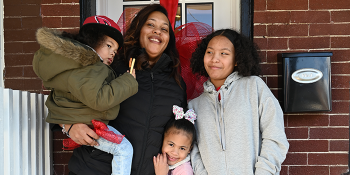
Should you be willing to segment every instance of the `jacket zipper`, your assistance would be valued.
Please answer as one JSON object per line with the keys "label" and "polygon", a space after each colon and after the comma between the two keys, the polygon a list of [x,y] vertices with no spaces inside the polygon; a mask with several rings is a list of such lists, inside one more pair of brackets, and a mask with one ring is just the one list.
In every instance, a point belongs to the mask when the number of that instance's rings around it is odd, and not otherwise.
{"label": "jacket zipper", "polygon": [[[147,134],[146,132],[146,137],[148,137],[149,133],[149,122],[152,115],[152,111],[154,91],[154,81],[153,72],[150,72],[151,78],[151,92],[150,107],[148,117],[148,119],[146,123],[146,127],[148,130]],[[143,161],[145,153],[146,145],[147,140],[145,139],[144,140],[143,147],[142,154],[143,152],[141,159],[139,160]],[[144,162],[141,162],[139,167],[138,168],[138,173],[136,174],[140,174],[141,168],[142,167]]]}

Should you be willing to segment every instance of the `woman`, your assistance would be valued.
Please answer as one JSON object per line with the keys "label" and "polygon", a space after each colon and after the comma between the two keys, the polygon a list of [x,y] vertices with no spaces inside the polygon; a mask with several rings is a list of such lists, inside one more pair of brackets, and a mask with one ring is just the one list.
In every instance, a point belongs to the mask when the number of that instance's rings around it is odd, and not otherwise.
{"label": "woman", "polygon": [[278,174],[281,170],[281,165],[286,157],[289,146],[284,130],[283,113],[277,100],[263,81],[258,77],[260,70],[258,53],[252,42],[235,31],[230,29],[225,29],[216,31],[204,38],[193,54],[191,60],[191,67],[193,72],[210,78],[203,84],[204,92],[197,98],[189,102],[189,107],[195,110],[197,114],[198,147],[195,145],[191,153],[192,166],[194,170],[195,174],[232,174],[257,175]]}
{"label": "woman", "polygon": [[[172,118],[172,106],[177,105],[183,107],[187,107],[186,94],[186,87],[179,73],[179,63],[178,54],[175,45],[175,38],[165,8],[157,4],[153,4],[148,6],[141,10],[133,20],[126,31],[123,49],[120,54],[123,59],[118,61],[113,67],[118,75],[128,71],[129,58],[135,58],[136,77],[139,85],[137,93],[133,96],[121,103],[118,117],[109,124],[121,132],[130,141],[133,146],[134,152],[131,174],[135,175],[142,174],[154,174],[153,157],[157,155],[161,150],[164,127],[168,120]],[[86,175],[93,174],[111,174],[111,168],[110,161],[113,159],[111,155],[89,146],[84,146],[74,150],[73,155],[69,163],[70,174],[82,174]],[[82,145],[96,145],[95,139],[99,138],[86,124],[75,124],[71,129],[69,134],[73,140]]]}

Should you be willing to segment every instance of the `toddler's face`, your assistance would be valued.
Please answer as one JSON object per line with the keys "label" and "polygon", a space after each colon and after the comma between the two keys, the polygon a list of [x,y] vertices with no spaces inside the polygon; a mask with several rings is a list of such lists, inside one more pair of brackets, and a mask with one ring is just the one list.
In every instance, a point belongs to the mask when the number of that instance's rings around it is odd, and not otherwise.
{"label": "toddler's face", "polygon": [[212,83],[215,85],[216,83],[220,85],[221,86],[229,75],[233,72],[234,68],[237,64],[235,60],[235,50],[233,45],[229,39],[224,36],[217,36],[213,38],[212,38],[208,44],[204,57],[204,66],[210,78]]}
{"label": "toddler's face", "polygon": [[102,59],[104,64],[109,65],[113,62],[115,54],[116,54],[119,47],[119,45],[115,40],[108,36],[105,36],[105,39],[102,44],[99,45],[95,50],[99,55]]}
{"label": "toddler's face", "polygon": [[190,152],[191,148],[192,140],[192,138],[189,138],[189,135],[182,132],[175,132],[171,131],[176,129],[171,129],[165,134],[163,142],[162,151],[164,153],[166,153],[168,166],[169,165],[173,165],[185,159]]}

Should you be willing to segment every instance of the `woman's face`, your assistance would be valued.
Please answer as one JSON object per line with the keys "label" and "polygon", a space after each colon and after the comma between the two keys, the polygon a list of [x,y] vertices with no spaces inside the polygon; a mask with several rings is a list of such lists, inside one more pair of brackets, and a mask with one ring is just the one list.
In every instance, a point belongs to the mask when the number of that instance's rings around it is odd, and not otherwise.
{"label": "woman's face", "polygon": [[147,20],[141,29],[140,34],[140,43],[141,47],[145,49],[149,57],[150,64],[152,64],[156,62],[164,51],[168,45],[170,36],[169,35],[169,27],[170,27],[168,19],[164,14],[158,11],[154,11],[156,12],[152,12],[148,17]]}
{"label": "woman's face", "polygon": [[101,57],[104,64],[109,65],[112,63],[115,55],[116,54],[119,47],[119,44],[112,38],[108,36],[105,36],[105,38],[103,42],[98,46],[95,49],[95,50],[99,55]]}
{"label": "woman's face", "polygon": [[217,36],[213,38],[212,38],[208,44],[204,57],[204,66],[209,76],[211,81],[214,85],[217,88],[224,84],[225,81],[228,76],[233,72],[234,68],[237,64],[235,60],[235,52],[234,47],[230,40],[228,39],[224,36]]}

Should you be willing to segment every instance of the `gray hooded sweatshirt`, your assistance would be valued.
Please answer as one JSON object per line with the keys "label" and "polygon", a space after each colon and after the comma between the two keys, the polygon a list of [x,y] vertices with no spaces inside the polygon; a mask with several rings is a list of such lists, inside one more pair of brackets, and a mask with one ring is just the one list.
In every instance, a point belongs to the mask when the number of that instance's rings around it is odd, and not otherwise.
{"label": "gray hooded sweatshirt", "polygon": [[[279,174],[282,162],[285,160],[289,145],[285,134],[284,127],[283,113],[278,102],[265,83],[257,76],[242,77],[235,72],[228,76],[225,82],[217,92],[214,86],[209,80],[204,83],[204,90],[203,94],[189,102],[189,109],[194,109],[197,114],[196,126],[198,135],[197,141],[191,153],[192,166],[195,174],[226,175],[260,175]],[[221,100],[217,99],[220,93]]]}

